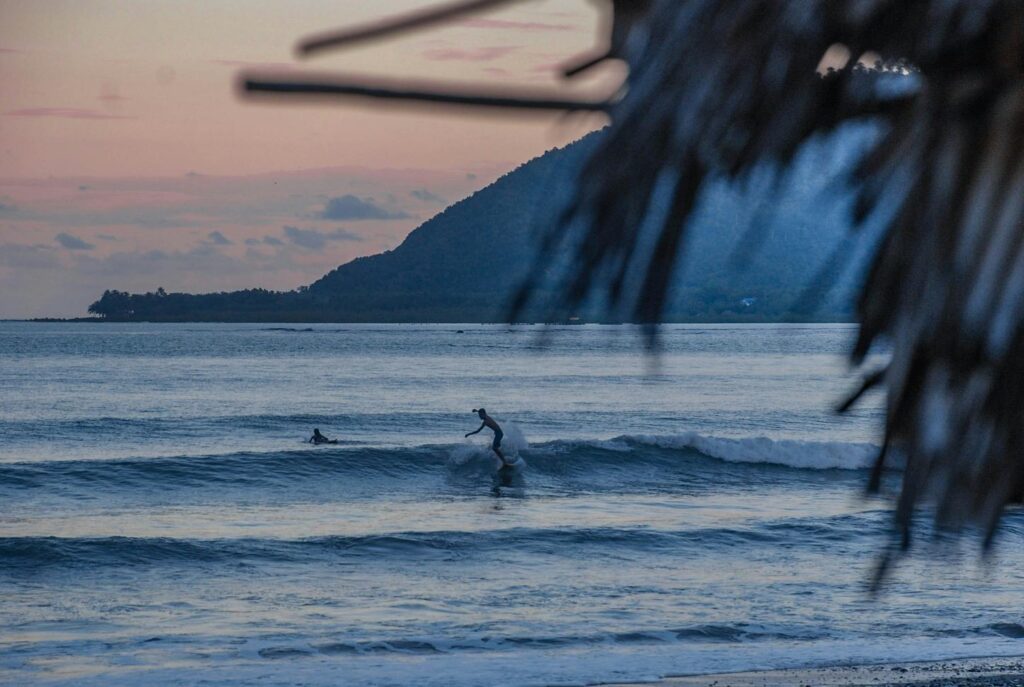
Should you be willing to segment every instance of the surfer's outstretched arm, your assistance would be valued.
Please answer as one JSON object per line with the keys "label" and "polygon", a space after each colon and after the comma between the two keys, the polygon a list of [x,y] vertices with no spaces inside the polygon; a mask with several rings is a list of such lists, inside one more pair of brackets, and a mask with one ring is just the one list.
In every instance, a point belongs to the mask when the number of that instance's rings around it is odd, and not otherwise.
{"label": "surfer's outstretched arm", "polygon": [[467,438],[472,435],[474,435],[480,432],[485,428],[486,424],[487,423],[482,423],[480,427],[476,430],[472,432],[465,434],[466,439]]}

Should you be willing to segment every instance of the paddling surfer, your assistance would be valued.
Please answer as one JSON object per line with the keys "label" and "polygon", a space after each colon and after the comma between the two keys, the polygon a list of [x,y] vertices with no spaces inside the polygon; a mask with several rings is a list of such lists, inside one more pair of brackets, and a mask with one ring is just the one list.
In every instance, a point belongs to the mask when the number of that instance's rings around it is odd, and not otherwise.
{"label": "paddling surfer", "polygon": [[500,447],[503,436],[503,431],[496,421],[490,416],[489,416],[484,408],[472,410],[478,415],[482,422],[481,426],[476,430],[465,435],[466,438],[482,431],[485,427],[491,429],[494,433],[494,438],[491,445],[491,448],[499,458],[505,466],[510,464],[506,459]]}
{"label": "paddling surfer", "polygon": [[317,427],[314,430],[313,436],[308,439],[308,443],[317,444],[337,444],[338,442],[336,439],[332,440],[323,435]]}

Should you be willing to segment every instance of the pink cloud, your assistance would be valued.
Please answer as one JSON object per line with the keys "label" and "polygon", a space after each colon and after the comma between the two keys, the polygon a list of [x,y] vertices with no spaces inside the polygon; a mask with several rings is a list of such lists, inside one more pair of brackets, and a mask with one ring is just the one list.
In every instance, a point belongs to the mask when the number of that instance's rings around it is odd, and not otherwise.
{"label": "pink cloud", "polygon": [[427,59],[441,61],[455,60],[462,61],[491,61],[505,56],[519,49],[522,46],[492,46],[486,47],[466,49],[454,48],[438,48],[427,50],[421,54]]}
{"label": "pink cloud", "polygon": [[459,21],[459,25],[472,28],[495,29],[506,29],[530,31],[566,31],[573,30],[577,27],[567,24],[555,24],[540,22],[529,22],[482,18],[475,18]]}
{"label": "pink cloud", "polygon": [[42,108],[25,108],[6,112],[4,116],[27,117],[46,117],[72,119],[85,119],[89,120],[106,119],[135,119],[135,117],[109,114],[92,109],[78,108],[40,107]]}
{"label": "pink cloud", "polygon": [[11,54],[16,53],[20,53],[24,52],[24,51],[16,49],[4,48],[0,48],[0,53],[6,53]]}
{"label": "pink cloud", "polygon": [[128,99],[120,94],[116,85],[112,84],[104,84],[99,95],[97,97],[100,101],[111,104],[127,100]]}

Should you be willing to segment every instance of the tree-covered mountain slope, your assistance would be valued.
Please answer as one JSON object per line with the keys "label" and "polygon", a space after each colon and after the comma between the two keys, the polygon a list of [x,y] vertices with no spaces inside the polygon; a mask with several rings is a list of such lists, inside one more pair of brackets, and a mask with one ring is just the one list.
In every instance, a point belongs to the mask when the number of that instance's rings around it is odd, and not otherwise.
{"label": "tree-covered mountain slope", "polygon": [[[343,264],[309,286],[290,292],[255,290],[213,294],[146,293],[137,295],[108,290],[89,310],[110,320],[176,321],[283,321],[470,322],[501,321],[507,317],[507,303],[533,263],[538,236],[552,227],[596,134],[561,149],[556,149],[526,163],[471,196],[456,203],[416,228],[396,249]],[[736,321],[849,320],[854,293],[873,237],[854,237],[849,230],[850,191],[836,184],[836,174],[851,163],[868,132],[849,129],[808,147],[791,168],[781,173],[766,169],[741,183],[714,182],[704,189],[700,209],[691,223],[686,250],[668,319],[675,321]],[[542,317],[543,291],[534,313],[527,313],[528,319]],[[583,312],[583,319],[596,319],[597,312]]]}

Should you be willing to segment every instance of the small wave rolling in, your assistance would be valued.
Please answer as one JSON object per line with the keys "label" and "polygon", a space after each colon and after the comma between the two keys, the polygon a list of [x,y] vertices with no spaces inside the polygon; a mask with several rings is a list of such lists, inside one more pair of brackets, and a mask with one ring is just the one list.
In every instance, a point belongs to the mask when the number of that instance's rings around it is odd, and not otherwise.
{"label": "small wave rolling in", "polygon": [[[829,410],[853,383],[842,361],[853,331],[847,326],[683,326],[667,328],[657,366],[642,357],[642,334],[631,327],[566,326],[542,349],[536,327],[442,326],[73,325],[0,323],[0,585],[0,684],[107,685],[161,684],[472,685],[584,684],[747,669],[1024,653],[1024,517],[1010,513],[992,569],[978,565],[972,551],[923,551],[901,565],[882,599],[873,601],[864,588],[890,526],[887,501],[861,497],[867,470],[877,449],[878,398],[840,419]],[[509,475],[498,477],[487,432],[464,441],[484,404],[506,430],[505,448],[519,459]],[[304,444],[314,426],[340,441],[334,446]]]}

